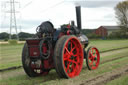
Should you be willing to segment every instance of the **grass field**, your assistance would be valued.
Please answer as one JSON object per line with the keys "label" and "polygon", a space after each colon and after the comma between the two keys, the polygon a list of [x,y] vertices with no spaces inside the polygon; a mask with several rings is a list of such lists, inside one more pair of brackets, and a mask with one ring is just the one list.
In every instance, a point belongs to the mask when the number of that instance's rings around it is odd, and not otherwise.
{"label": "grass field", "polygon": [[118,79],[112,81],[106,84],[107,85],[128,85],[128,75],[124,75]]}
{"label": "grass field", "polygon": [[96,46],[99,50],[100,51],[104,51],[112,49],[120,48],[124,47],[128,47],[128,40],[94,40],[90,41],[90,43],[88,47],[91,46]]}
{"label": "grass field", "polygon": [[[0,69],[3,69],[14,66],[18,66],[21,65],[21,57],[22,49],[24,44],[8,45],[10,44],[0,44]],[[128,47],[128,40],[93,40],[89,42],[89,46],[87,47],[91,46],[95,46],[100,50],[98,51],[103,51],[117,48]]]}
{"label": "grass field", "polygon": [[[0,81],[2,83],[0,84],[7,85],[33,85],[37,84],[35,85],[81,85],[79,84],[84,85],[86,83],[86,79],[87,80],[94,77],[100,75],[104,75],[104,77],[106,73],[111,72],[114,70],[119,69],[123,66],[124,66],[128,65],[127,63],[128,61],[128,57],[126,57],[116,60],[109,62],[102,63],[104,59],[105,60],[110,60],[115,57],[120,57],[120,55],[125,54],[123,55],[128,56],[127,52],[128,49],[124,49],[118,53],[117,52],[119,51],[116,51],[112,53],[111,54],[111,55],[104,53],[100,56],[104,56],[102,57],[101,58],[101,63],[98,69],[93,71],[90,71],[87,69],[85,63],[83,69],[81,73],[78,77],[71,79],[65,79],[59,78],[59,77],[55,71],[56,70],[51,70],[49,74],[47,76],[43,76],[34,78],[29,78],[24,72],[22,68],[20,69],[12,70],[14,71],[2,72],[1,74],[3,78],[4,79]],[[126,76],[122,78],[120,79],[122,80],[118,79],[118,82],[124,80],[123,84],[124,83],[127,83],[127,80],[126,82],[124,81],[128,78]],[[111,82],[109,83],[105,83],[110,85],[115,85],[117,84],[113,84],[114,80],[113,82],[111,80]],[[124,84],[122,85],[126,85],[128,84]],[[112,82],[113,83],[112,84],[111,83]],[[103,85],[102,83],[101,85]]]}
{"label": "grass field", "polygon": [[[115,51],[103,53],[101,55],[101,63],[98,69],[93,71],[88,71],[84,62],[84,67],[81,73],[78,77],[71,79],[65,79],[59,78],[59,77],[55,71],[56,70],[51,70],[49,74],[49,75],[41,77],[33,78],[29,78],[24,72],[22,68],[19,69],[2,72],[0,72],[0,85],[37,85],[88,85],[87,82],[89,79],[94,78],[97,76],[106,75],[104,74],[112,72],[117,69],[117,71],[122,68],[122,69],[127,66],[128,68],[128,48],[124,48],[126,49],[123,49]],[[5,45],[0,45],[0,69],[9,68],[7,67],[17,66],[21,65],[21,56],[23,45],[23,44],[10,45],[4,44]],[[120,48],[124,47],[128,47],[128,40],[91,40],[89,46],[96,46],[100,51],[104,51],[112,49]],[[122,76],[118,78],[102,84],[100,85],[128,85],[128,74],[126,75],[122,75]],[[120,59],[114,60],[111,59],[118,58]],[[122,58],[121,58],[119,57],[122,56],[126,56]],[[111,60],[113,61],[107,62],[104,61],[108,61]]]}
{"label": "grass field", "polygon": [[17,66],[21,65],[21,56],[23,45],[24,44],[18,44],[14,45],[4,44],[5,45],[0,45],[0,60],[1,58],[0,63],[0,69],[9,68],[7,67]]}

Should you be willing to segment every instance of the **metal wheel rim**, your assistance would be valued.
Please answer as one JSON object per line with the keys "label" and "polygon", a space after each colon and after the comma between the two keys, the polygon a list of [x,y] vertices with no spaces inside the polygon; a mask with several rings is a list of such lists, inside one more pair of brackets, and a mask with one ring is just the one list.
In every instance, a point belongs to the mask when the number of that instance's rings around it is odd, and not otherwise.
{"label": "metal wheel rim", "polygon": [[91,48],[90,48],[88,56],[88,61],[89,67],[93,70],[97,68],[99,66],[100,58],[99,52],[97,48],[93,47]]}
{"label": "metal wheel rim", "polygon": [[76,76],[79,75],[79,74],[81,71],[83,64],[83,52],[82,47],[79,41],[74,37],[70,37],[72,38],[69,38],[66,42],[64,46],[63,53],[63,64],[64,70],[66,74],[67,75],[71,78]]}

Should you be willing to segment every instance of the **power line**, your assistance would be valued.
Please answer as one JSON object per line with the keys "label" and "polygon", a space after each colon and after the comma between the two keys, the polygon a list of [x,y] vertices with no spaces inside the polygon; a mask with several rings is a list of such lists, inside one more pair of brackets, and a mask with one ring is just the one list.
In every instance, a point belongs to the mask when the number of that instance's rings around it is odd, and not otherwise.
{"label": "power line", "polygon": [[[24,5],[22,9],[22,10],[32,4],[34,0],[31,0],[31,1]],[[51,0],[49,0],[49,1],[50,1]]]}
{"label": "power line", "polygon": [[24,5],[24,8],[23,6],[22,10],[28,6],[33,3],[34,0],[31,1]]}
{"label": "power line", "polygon": [[[43,13],[45,12],[50,10],[49,9],[55,8],[57,6],[63,3],[64,2],[66,1],[64,0],[60,2],[53,5],[48,8],[45,9],[40,12]],[[23,10],[24,9],[33,3],[34,0],[31,0],[31,1],[24,5],[25,6],[21,9]]]}
{"label": "power line", "polygon": [[64,0],[60,2],[55,4],[56,5],[50,6],[50,7],[45,9],[40,12],[43,13],[49,10],[50,9],[54,8],[63,3],[64,2],[66,1]]}

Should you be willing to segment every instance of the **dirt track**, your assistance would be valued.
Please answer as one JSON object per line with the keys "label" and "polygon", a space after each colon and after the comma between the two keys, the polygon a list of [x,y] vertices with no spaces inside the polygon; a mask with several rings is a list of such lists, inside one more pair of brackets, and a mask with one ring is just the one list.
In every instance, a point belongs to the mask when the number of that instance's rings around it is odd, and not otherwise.
{"label": "dirt track", "polygon": [[128,65],[125,66],[118,69],[116,69],[111,72],[106,73],[102,75],[99,75],[95,77],[89,79],[85,81],[81,81],[83,82],[79,85],[102,85],[108,82],[118,78],[124,75],[128,75]]}

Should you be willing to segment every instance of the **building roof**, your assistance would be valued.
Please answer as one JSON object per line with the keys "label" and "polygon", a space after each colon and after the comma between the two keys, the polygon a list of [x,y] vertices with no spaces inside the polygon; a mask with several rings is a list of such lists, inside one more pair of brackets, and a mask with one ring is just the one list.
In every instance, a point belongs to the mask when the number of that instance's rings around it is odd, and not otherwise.
{"label": "building roof", "polygon": [[109,30],[112,30],[115,29],[113,30],[120,29],[120,26],[100,26],[103,27]]}

